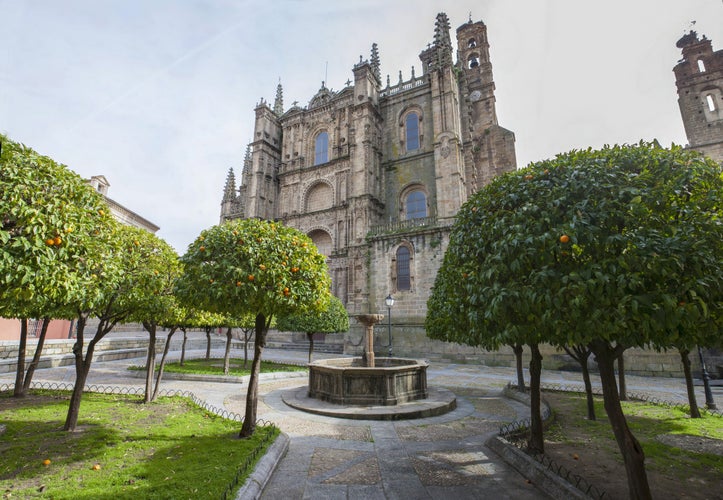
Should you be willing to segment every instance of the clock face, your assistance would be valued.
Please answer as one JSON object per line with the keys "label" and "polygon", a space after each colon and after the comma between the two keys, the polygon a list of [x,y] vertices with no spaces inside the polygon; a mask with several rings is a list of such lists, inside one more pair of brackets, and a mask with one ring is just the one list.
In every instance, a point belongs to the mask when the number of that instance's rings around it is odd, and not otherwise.
{"label": "clock face", "polygon": [[475,102],[479,100],[481,97],[481,92],[478,90],[474,90],[470,95],[470,97],[471,101]]}

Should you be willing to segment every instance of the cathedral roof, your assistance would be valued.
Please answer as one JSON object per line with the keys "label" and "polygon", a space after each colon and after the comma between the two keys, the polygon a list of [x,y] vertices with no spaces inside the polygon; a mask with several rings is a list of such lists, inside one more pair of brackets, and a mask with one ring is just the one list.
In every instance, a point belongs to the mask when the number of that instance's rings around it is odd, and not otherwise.
{"label": "cathedral roof", "polygon": [[326,104],[334,97],[335,93],[327,88],[326,89],[325,85],[323,81],[321,87],[315,96],[310,100],[309,104],[308,109],[312,109]]}

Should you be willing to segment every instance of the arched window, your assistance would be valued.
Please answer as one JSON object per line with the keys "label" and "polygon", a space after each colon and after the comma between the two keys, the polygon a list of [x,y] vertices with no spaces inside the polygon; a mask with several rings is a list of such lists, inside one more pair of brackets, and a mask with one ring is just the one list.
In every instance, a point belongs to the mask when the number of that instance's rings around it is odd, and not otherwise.
{"label": "arched window", "polygon": [[702,59],[698,59],[697,62],[699,72],[704,72],[706,71],[704,62]]}
{"label": "arched window", "polygon": [[410,250],[405,246],[400,246],[396,253],[396,289],[402,291],[410,290],[411,286],[410,261]]}
{"label": "arched window", "polygon": [[419,126],[419,114],[412,112],[407,115],[405,119],[406,139],[406,150],[411,151],[419,149],[420,145]]}
{"label": "arched window", "polygon": [[332,252],[332,240],[330,235],[325,230],[317,229],[310,232],[308,236],[312,239],[312,241],[317,248],[320,254],[324,255],[325,257],[329,257]]}
{"label": "arched window", "polygon": [[479,59],[477,55],[473,54],[469,56],[468,61],[468,68],[475,68],[479,66]]}
{"label": "arched window", "polygon": [[413,191],[407,195],[405,202],[405,207],[406,219],[422,218],[427,217],[426,197],[423,191],[416,190],[418,191]]}
{"label": "arched window", "polygon": [[323,182],[319,182],[309,189],[306,195],[306,200],[305,207],[307,212],[311,212],[315,211],[324,210],[332,207],[334,202],[334,194],[332,188],[327,184]]}
{"label": "arched window", "polygon": [[707,94],[706,97],[706,101],[708,106],[708,110],[711,112],[716,111],[716,105],[714,97],[712,94]]}
{"label": "arched window", "polygon": [[476,41],[474,38],[471,38],[468,42],[468,48],[473,48],[477,46]]}
{"label": "arched window", "polygon": [[315,156],[314,165],[317,165],[328,162],[328,133],[324,131],[318,134],[315,139]]}

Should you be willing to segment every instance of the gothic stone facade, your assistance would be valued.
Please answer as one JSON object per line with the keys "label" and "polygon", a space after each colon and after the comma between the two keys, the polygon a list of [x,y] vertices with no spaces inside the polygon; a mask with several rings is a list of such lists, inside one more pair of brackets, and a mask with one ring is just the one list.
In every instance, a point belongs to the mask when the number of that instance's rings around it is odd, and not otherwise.
{"label": "gothic stone facade", "polygon": [[238,191],[232,169],[227,177],[220,220],[255,217],[279,220],[308,234],[328,260],[334,294],[342,300],[351,315],[367,312],[386,312],[385,297],[391,293],[396,300],[392,313],[395,329],[395,349],[411,352],[425,343],[423,323],[431,287],[445,251],[455,214],[468,197],[498,174],[516,169],[514,134],[498,125],[486,25],[472,20],[456,29],[457,55],[455,63],[447,15],[437,15],[433,41],[420,54],[422,73],[405,81],[400,71],[398,84],[382,83],[377,46],[373,44],[370,60],[360,60],[353,68],[353,77],[342,90],[334,92],[323,85],[305,109],[295,105],[284,111],[280,84],[273,108],[262,100],[255,109],[256,117],[253,141],[249,144]]}
{"label": "gothic stone facade", "polygon": [[682,50],[682,58],[674,68],[680,110],[690,148],[697,150],[718,161],[723,163],[723,50],[713,51],[711,41],[704,36],[700,39],[695,31],[691,31],[679,40],[676,46]]}

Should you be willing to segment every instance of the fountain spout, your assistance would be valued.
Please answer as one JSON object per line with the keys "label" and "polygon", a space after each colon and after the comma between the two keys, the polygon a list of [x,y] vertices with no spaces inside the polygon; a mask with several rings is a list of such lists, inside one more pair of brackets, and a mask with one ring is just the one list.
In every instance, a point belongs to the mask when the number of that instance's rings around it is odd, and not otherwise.
{"label": "fountain spout", "polygon": [[373,335],[374,325],[380,322],[384,319],[384,315],[378,314],[363,314],[355,316],[355,318],[366,327],[364,341],[364,353],[362,359],[365,367],[375,367],[374,354],[374,339]]}

